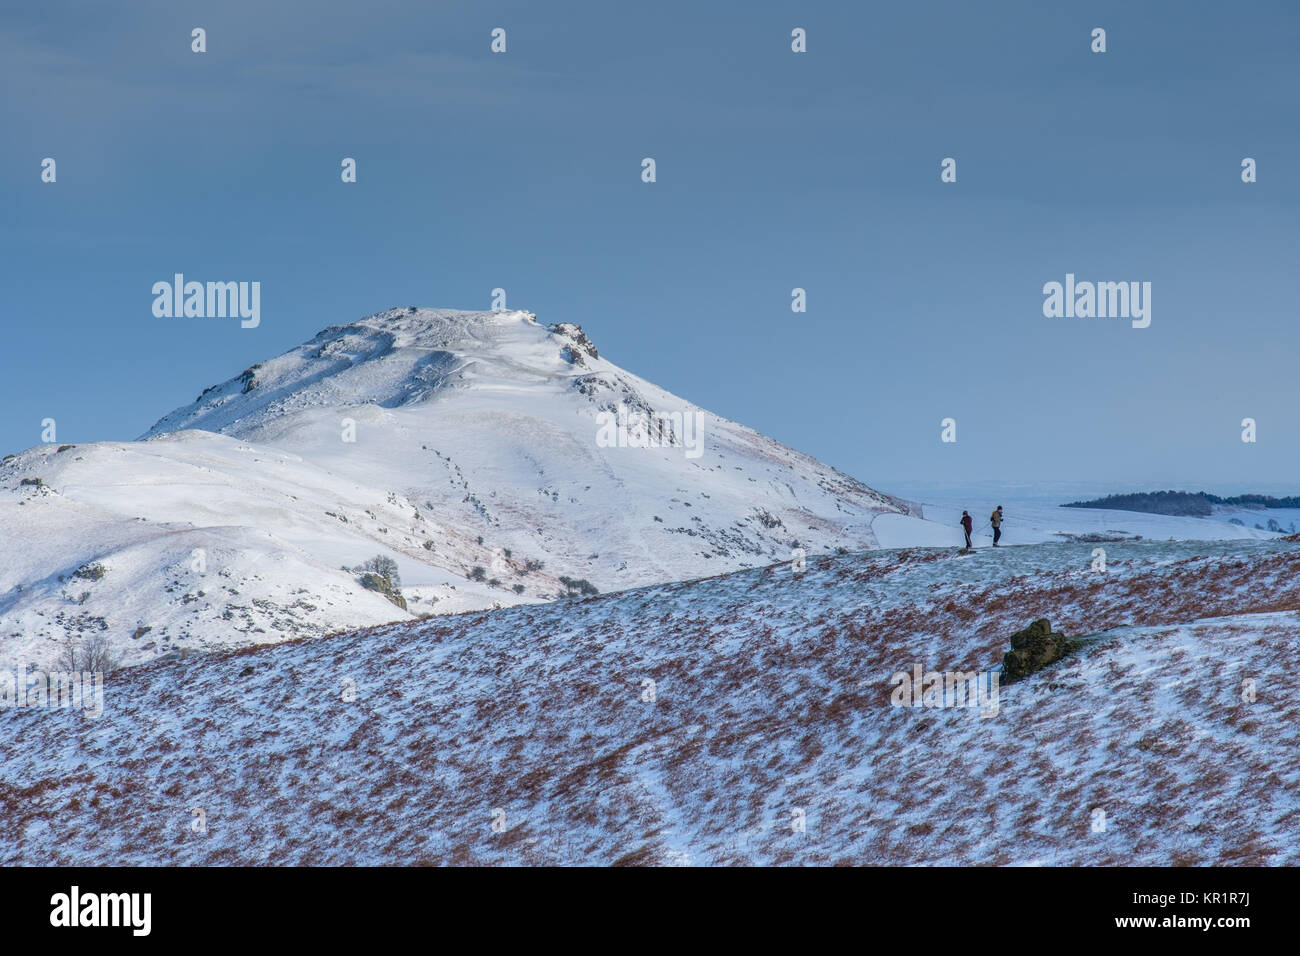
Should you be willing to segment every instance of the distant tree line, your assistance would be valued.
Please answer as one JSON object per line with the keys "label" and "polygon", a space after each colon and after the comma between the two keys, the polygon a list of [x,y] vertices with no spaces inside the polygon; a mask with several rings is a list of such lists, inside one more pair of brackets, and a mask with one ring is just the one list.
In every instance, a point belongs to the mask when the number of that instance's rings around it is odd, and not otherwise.
{"label": "distant tree line", "polygon": [[1300,496],[1275,497],[1266,495],[1252,494],[1224,497],[1202,492],[1194,493],[1169,490],[1163,491],[1112,495],[1088,501],[1078,501],[1067,503],[1065,507],[1091,508],[1128,511],[1178,516],[1207,516],[1211,514],[1213,505],[1221,505],[1272,508],[1300,508]]}
{"label": "distant tree line", "polygon": [[1248,494],[1224,498],[1202,492],[1213,504],[1253,506],[1278,509],[1283,508],[1291,509],[1300,508],[1300,496],[1277,497],[1264,495]]}

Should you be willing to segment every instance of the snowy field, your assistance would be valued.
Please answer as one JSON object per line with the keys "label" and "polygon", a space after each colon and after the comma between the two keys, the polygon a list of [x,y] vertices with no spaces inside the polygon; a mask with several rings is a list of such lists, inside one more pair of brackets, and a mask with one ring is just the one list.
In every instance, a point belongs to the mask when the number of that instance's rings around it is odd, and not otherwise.
{"label": "snowy field", "polygon": [[[0,813],[7,822],[2,864],[144,863],[743,864],[1290,865],[1300,864],[1300,711],[1293,667],[1300,629],[1300,548],[1280,541],[1115,544],[1106,573],[1090,571],[1092,545],[1052,543],[958,555],[949,550],[880,551],[811,559],[801,575],[786,564],[590,598],[445,617],[129,669],[111,676],[102,718],[28,708],[0,713]],[[891,706],[891,674],[912,669],[995,669],[1011,632],[1040,616],[1085,644],[1074,655],[999,692],[997,712]]]}
{"label": "snowy field", "polygon": [[[1064,501],[1079,500],[1077,496],[1023,497],[986,490],[963,493],[947,490],[938,494],[915,493],[915,500],[921,505],[925,518],[945,530],[925,544],[962,546],[963,539],[959,524],[963,509],[969,511],[974,521],[973,544],[977,547],[990,546],[993,538],[988,515],[1000,504],[1004,510],[1003,534],[998,546],[1068,540],[1072,537],[1128,538],[1139,537],[1148,540],[1269,539],[1278,535],[1266,530],[1271,518],[1286,530],[1293,521],[1300,527],[1300,510],[1286,509],[1217,508],[1210,517],[1183,517],[1104,509],[1060,507]],[[903,547],[920,543],[913,523],[884,514],[872,524],[882,547]]]}

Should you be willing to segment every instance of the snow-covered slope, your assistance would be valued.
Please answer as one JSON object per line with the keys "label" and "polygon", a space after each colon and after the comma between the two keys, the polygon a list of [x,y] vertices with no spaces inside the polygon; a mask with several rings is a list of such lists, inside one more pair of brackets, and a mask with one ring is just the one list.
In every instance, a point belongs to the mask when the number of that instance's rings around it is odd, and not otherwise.
{"label": "snow-covered slope", "polygon": [[[494,555],[463,531],[443,524],[401,496],[329,473],[295,455],[200,431],[185,431],[149,443],[107,443],[30,449],[0,467],[0,522],[10,543],[0,564],[0,665],[49,664],[61,654],[63,643],[104,635],[129,666],[172,651],[208,649],[311,635],[431,613],[454,612],[553,596],[561,586],[544,570],[511,577],[526,583],[523,594],[465,579],[472,563],[491,567]],[[351,568],[378,554],[401,559],[409,613],[361,585]]]}
{"label": "snow-covered slope", "polygon": [[[104,633],[132,665],[174,649],[272,641],[426,614],[476,609],[697,577],[786,559],[796,545],[812,553],[877,547],[871,523],[885,513],[909,525],[925,526],[918,509],[748,429],[698,408],[608,363],[575,325],[540,326],[530,313],[396,310],[321,332],[313,340],[206,391],[193,404],[165,416],[140,442],[33,448],[0,465],[0,521],[12,538],[31,545],[0,554],[0,663],[50,663],[66,638]],[[669,430],[650,447],[606,447],[599,414],[667,413]],[[359,585],[351,568],[378,554],[398,562],[409,613]]]}
{"label": "snow-covered slope", "polygon": [[[323,331],[310,342],[231,379],[159,421],[145,438],[185,428],[201,428],[294,452],[368,486],[392,488],[452,526],[480,533],[490,546],[541,560],[558,573],[589,580],[602,591],[652,582],[694,577],[784,559],[796,543],[811,552],[876,547],[870,522],[882,512],[917,516],[920,511],[736,423],[719,418],[615,366],[574,325],[540,326],[529,312],[393,311]],[[684,422],[677,447],[601,447],[599,412],[617,412],[620,406],[633,411],[681,414]]]}
{"label": "snow-covered slope", "polygon": [[[1236,541],[1206,545],[1170,542],[1115,545],[1108,572],[1092,572],[1090,544],[1040,544],[969,555],[923,549],[810,559],[801,576],[786,565],[590,598],[448,617],[132,669],[110,676],[101,718],[29,707],[0,712],[0,864],[315,864],[752,863],[1157,865],[1300,864],[1300,713],[1293,673],[1300,617],[1300,549],[1289,543]],[[1091,635],[1076,655],[1000,691],[998,711],[891,706],[892,674],[912,670],[986,670],[998,664],[1010,633],[1040,615],[1071,636]]]}
{"label": "snow-covered slope", "polygon": [[[797,546],[811,555],[917,545],[959,545],[959,510],[970,507],[979,525],[995,501],[944,499],[928,509],[877,490],[739,424],[718,417],[611,364],[576,325],[543,326],[529,313],[400,309],[324,330],[309,342],[202,392],[195,402],[166,415],[139,442],[36,447],[0,463],[0,526],[19,546],[0,551],[0,665],[50,664],[66,640],[104,637],[130,666],[175,651],[277,641],[420,616],[550,600],[558,596],[698,578],[786,560]],[[1265,534],[1220,522],[1008,503],[1005,544],[1053,540],[1067,533],[1187,538]],[[354,568],[377,555],[397,562],[406,608],[360,586]],[[644,416],[665,415],[666,430],[643,442]]]}

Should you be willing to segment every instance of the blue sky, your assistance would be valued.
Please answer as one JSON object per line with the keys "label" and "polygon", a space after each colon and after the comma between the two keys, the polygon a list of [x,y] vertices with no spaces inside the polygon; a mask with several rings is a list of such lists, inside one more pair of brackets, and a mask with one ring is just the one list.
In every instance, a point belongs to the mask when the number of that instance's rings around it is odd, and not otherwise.
{"label": "blue sky", "polygon": [[[335,325],[396,305],[488,309],[493,287],[506,288],[508,306],[583,325],[604,356],[682,396],[892,491],[931,481],[1099,481],[1117,489],[1174,482],[1240,490],[1300,485],[1297,266],[1300,261],[1300,11],[1289,3],[674,3],[223,3],[42,3],[0,13],[0,177],[4,183],[0,453],[39,443],[42,418],[56,418],[60,442],[131,439],[205,388]],[[250,331],[231,320],[154,318],[150,287],[179,271],[191,279],[261,281],[262,325]],[[1070,272],[1082,280],[1152,282],[1152,322],[1044,318],[1042,286]],[[358,183],[340,182],[342,157],[358,159]],[[807,29],[808,53],[790,52],[791,28]],[[958,182],[940,183],[940,160],[957,159]],[[190,52],[192,27],[206,28],[208,53]],[[492,28],[507,29],[507,53],[489,52]],[[39,181],[44,156],[57,159],[58,183]],[[1090,31],[1106,28],[1108,52],[1090,53]],[[1241,183],[1240,161],[1257,159],[1258,183]],[[958,442],[940,443],[942,418],[956,418]],[[793,287],[807,289],[808,312],[790,312]],[[640,182],[644,156],[656,158],[658,182]],[[1242,443],[1240,421],[1256,418],[1258,442]]]}

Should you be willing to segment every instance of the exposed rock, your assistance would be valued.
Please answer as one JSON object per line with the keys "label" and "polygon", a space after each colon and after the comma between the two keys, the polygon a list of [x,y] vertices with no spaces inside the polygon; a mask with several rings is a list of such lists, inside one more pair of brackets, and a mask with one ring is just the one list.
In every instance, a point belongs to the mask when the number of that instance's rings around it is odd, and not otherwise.
{"label": "exposed rock", "polygon": [[401,593],[392,583],[389,577],[372,572],[366,572],[359,578],[359,582],[364,588],[380,593],[392,603],[402,609],[407,611],[407,603]]}
{"label": "exposed rock", "polygon": [[1000,680],[1002,684],[1010,684],[1056,662],[1075,648],[1076,644],[1058,632],[1052,632],[1049,621],[1045,618],[1035,620],[1028,626],[1012,634],[1010,640],[1012,650],[1005,654],[1002,663]]}
{"label": "exposed rock", "polygon": [[581,367],[586,367],[584,356],[594,359],[599,357],[596,348],[583,331],[581,326],[570,323],[559,323],[548,327],[548,331],[567,339],[569,344],[562,350],[563,357],[571,364],[575,364]]}

